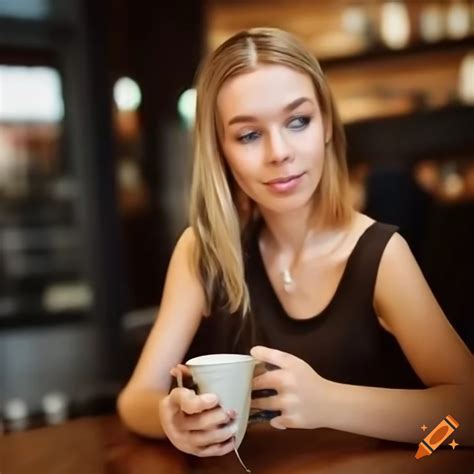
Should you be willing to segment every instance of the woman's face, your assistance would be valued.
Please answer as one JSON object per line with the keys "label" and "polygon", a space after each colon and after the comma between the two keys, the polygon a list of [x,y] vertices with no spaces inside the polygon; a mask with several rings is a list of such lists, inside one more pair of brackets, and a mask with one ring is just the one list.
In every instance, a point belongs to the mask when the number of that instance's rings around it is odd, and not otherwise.
{"label": "woman's face", "polygon": [[217,98],[218,111],[222,126],[221,143],[226,160],[236,181],[242,190],[263,209],[278,213],[290,211],[309,204],[321,178],[325,149],[325,142],[323,120],[311,78],[307,75],[285,66],[275,65],[261,65],[257,69],[230,79],[222,86]]}

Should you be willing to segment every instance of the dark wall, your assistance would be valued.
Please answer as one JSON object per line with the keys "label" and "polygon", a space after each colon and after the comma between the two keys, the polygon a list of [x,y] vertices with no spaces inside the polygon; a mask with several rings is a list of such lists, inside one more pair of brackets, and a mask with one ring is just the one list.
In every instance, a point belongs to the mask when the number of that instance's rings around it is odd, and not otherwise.
{"label": "dark wall", "polygon": [[375,219],[397,225],[410,246],[434,294],[450,321],[470,348],[474,352],[474,325],[472,318],[474,311],[474,303],[470,295],[473,286],[474,250],[472,243],[474,216],[474,205],[472,201],[450,202],[439,201],[420,187],[414,178],[413,169],[417,162],[426,159],[442,162],[451,160],[474,161],[474,134],[471,129],[474,122],[474,107],[453,105],[439,110],[423,111],[410,115],[355,123],[346,127],[348,143],[348,158],[351,165],[364,161],[371,167],[366,183],[366,213]]}
{"label": "dark wall", "polygon": [[194,76],[203,51],[203,2],[181,0],[165,3],[124,0],[106,0],[104,4],[103,26],[106,36],[106,58],[111,88],[116,79],[122,76],[131,76],[139,85],[142,92],[142,104],[139,110],[139,116],[142,127],[142,140],[139,160],[142,174],[150,201],[149,209],[145,212],[127,217],[122,223],[129,264],[131,294],[130,309],[159,304],[166,270],[176,237],[170,225],[176,212],[169,198],[175,188],[182,187],[182,176],[169,172],[170,162],[176,158],[171,153],[179,153],[181,148],[177,142],[175,150],[169,150],[168,143],[174,139],[173,127],[178,123],[177,102],[181,93],[193,84]]}
{"label": "dark wall", "polygon": [[467,154],[474,152],[474,134],[471,127],[474,122],[474,107],[455,105],[440,109],[421,111],[408,115],[375,120],[360,121],[346,126],[346,130],[348,145],[348,158],[351,163],[363,160],[375,165],[384,165],[396,163],[401,163],[408,167],[419,159],[442,159]]}

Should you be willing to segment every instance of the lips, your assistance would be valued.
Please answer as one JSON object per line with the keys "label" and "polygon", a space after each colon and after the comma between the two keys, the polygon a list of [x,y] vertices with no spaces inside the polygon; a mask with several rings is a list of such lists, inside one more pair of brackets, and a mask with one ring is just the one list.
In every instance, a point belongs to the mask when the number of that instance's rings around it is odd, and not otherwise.
{"label": "lips", "polygon": [[283,177],[276,178],[272,180],[264,182],[266,183],[264,184],[272,185],[270,184],[275,184],[286,183],[297,178],[301,177],[304,173],[299,173],[301,174],[295,174]]}
{"label": "lips", "polygon": [[299,189],[303,181],[304,173],[300,174],[295,174],[277,178],[271,180],[264,183],[265,185],[271,192],[281,196],[282,195],[287,195],[291,194]]}

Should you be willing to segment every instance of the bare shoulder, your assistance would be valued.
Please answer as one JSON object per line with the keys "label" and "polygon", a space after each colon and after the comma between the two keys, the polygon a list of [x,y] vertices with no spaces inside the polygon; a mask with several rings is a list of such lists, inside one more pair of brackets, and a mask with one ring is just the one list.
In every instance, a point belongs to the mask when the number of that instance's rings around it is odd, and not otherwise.
{"label": "bare shoulder", "polygon": [[[397,340],[411,365],[424,383],[428,386],[451,383],[462,383],[469,378],[472,371],[472,355],[445,315],[434,295],[406,240],[398,233],[394,233],[386,245],[380,262],[375,285],[374,306],[381,323]],[[441,362],[436,355],[442,346],[446,356]]]}
{"label": "bare shoulder", "polygon": [[192,227],[187,227],[182,233],[178,239],[170,261],[164,290],[163,299],[166,299],[169,293],[175,293],[174,288],[182,289],[185,287],[198,293],[202,290],[200,282],[194,267],[194,257],[196,246],[196,237]]}
{"label": "bare shoulder", "polygon": [[172,277],[177,266],[180,272],[185,272],[185,275],[189,275],[189,277],[193,277],[197,282],[197,275],[195,270],[194,260],[197,240],[193,227],[187,227],[178,238],[170,260],[167,279],[168,280]]}
{"label": "bare shoulder", "polygon": [[[411,272],[415,271],[416,273],[421,272],[407,241],[405,239],[400,233],[395,232],[388,241],[383,253],[380,263],[379,271],[387,275],[391,275],[399,271]],[[405,267],[409,264],[409,268]]]}
{"label": "bare shoulder", "polygon": [[[391,305],[388,300],[397,300],[407,294],[404,290],[403,284],[413,285],[412,288],[419,287],[423,287],[425,293],[430,291],[422,273],[412,253],[408,243],[400,233],[395,232],[389,239],[383,252],[379,265],[374,292],[374,297],[373,304],[380,324],[387,331],[393,334],[394,316],[393,311],[387,311],[387,306]],[[412,295],[412,290],[408,292]]]}
{"label": "bare shoulder", "polygon": [[180,242],[191,246],[195,245],[196,239],[195,233],[193,228],[189,225],[182,233],[179,239],[178,238],[178,243]]}
{"label": "bare shoulder", "polygon": [[[387,269],[391,269],[393,263],[397,268],[402,265],[398,262],[400,258],[411,261],[416,264],[414,257],[407,242],[401,234],[396,231],[389,240],[384,250],[380,264],[379,270],[384,268]],[[359,237],[376,222],[374,219],[360,212],[356,212],[351,227],[352,233],[357,237]]]}
{"label": "bare shoulder", "polygon": [[435,299],[413,254],[408,243],[400,233],[395,232],[388,241],[381,257],[377,274],[374,296],[374,304],[379,320],[383,327],[393,333],[393,327],[397,324],[396,320],[402,312],[401,309],[404,304],[412,299],[420,301],[421,296],[435,305]]}
{"label": "bare shoulder", "polygon": [[380,306],[381,300],[390,292],[390,288],[399,288],[402,282],[408,284],[425,283],[423,275],[407,242],[403,236],[396,231],[388,241],[384,250],[380,261],[376,280],[375,293],[375,302]]}
{"label": "bare shoulder", "polygon": [[362,213],[358,212],[354,212],[353,218],[351,224],[350,230],[356,234],[360,234],[372,225],[375,221],[374,219]]}
{"label": "bare shoulder", "polygon": [[358,227],[366,228],[373,224],[375,220],[367,215],[360,212],[354,212],[354,217],[353,221],[355,225],[360,226]]}
{"label": "bare shoulder", "polygon": [[196,236],[193,229],[190,225],[182,232],[177,241],[174,253],[178,253],[191,256],[193,254],[196,244]]}
{"label": "bare shoulder", "polygon": [[347,236],[351,243],[349,244],[352,248],[364,233],[375,221],[375,220],[366,215],[359,212],[355,212],[350,226],[347,231]]}

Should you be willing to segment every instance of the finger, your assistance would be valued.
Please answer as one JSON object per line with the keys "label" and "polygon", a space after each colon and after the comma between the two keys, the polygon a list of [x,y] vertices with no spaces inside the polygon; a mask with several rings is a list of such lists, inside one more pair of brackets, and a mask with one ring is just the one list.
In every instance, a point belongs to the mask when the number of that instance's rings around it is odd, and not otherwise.
{"label": "finger", "polygon": [[285,417],[281,416],[277,417],[276,417],[271,420],[270,421],[270,425],[275,428],[281,430],[285,430],[287,427],[285,423]]}
{"label": "finger", "polygon": [[174,412],[182,411],[182,407],[183,401],[188,399],[192,399],[197,396],[194,391],[186,388],[179,387],[172,390],[169,395],[169,402]]}
{"label": "finger", "polygon": [[181,399],[181,408],[184,413],[190,415],[202,412],[216,407],[219,403],[218,397],[214,394],[208,393],[200,395],[196,395],[193,391],[189,391],[193,396],[189,395]]}
{"label": "finger", "polygon": [[180,371],[175,367],[173,367],[169,372],[171,376],[177,379],[177,385],[178,387],[182,387],[183,386],[182,381],[182,377]]}
{"label": "finger", "polygon": [[285,368],[290,365],[294,358],[291,354],[281,351],[263,346],[255,346],[250,351],[251,355],[257,359],[277,366],[281,368]]}
{"label": "finger", "polygon": [[256,399],[251,400],[251,408],[256,409],[265,410],[269,410],[273,411],[282,410],[282,404],[280,396],[270,396],[272,397],[267,397]]}
{"label": "finger", "polygon": [[222,408],[218,407],[195,415],[191,415],[185,418],[183,422],[183,428],[189,431],[200,430],[205,430],[214,429],[220,426],[228,423],[235,418],[230,411],[224,411]]}
{"label": "finger", "polygon": [[266,372],[267,370],[264,362],[262,361],[256,361],[256,364],[254,369],[253,376],[256,377]]}
{"label": "finger", "polygon": [[192,375],[191,371],[188,366],[187,366],[183,364],[178,364],[177,368],[182,372],[183,376],[188,377],[192,377]]}
{"label": "finger", "polygon": [[189,436],[189,440],[192,445],[202,448],[213,444],[225,442],[229,440],[229,438],[233,437],[237,431],[237,423],[233,423],[232,425],[226,426],[222,428],[215,429],[202,431],[194,431],[190,432]]}
{"label": "finger", "polygon": [[192,377],[192,374],[190,370],[186,365],[183,364],[179,364],[170,369],[170,373],[172,376],[177,377],[179,373],[180,375],[184,377]]}
{"label": "finger", "polygon": [[277,390],[282,387],[281,380],[283,370],[279,369],[278,370],[267,372],[252,379],[252,390],[273,389]]}
{"label": "finger", "polygon": [[233,437],[223,443],[215,444],[198,450],[196,454],[197,456],[202,457],[221,456],[227,454],[233,450],[234,446],[234,441]]}
{"label": "finger", "polygon": [[178,364],[178,365],[174,367],[170,370],[170,374],[174,377],[176,378],[178,387],[182,387],[184,386],[183,382],[183,378],[191,378],[192,380],[192,376],[190,371],[186,366],[182,364]]}
{"label": "finger", "polygon": [[176,388],[171,391],[169,396],[170,402],[175,407],[175,411],[182,411],[187,414],[199,413],[205,410],[213,408],[218,404],[218,399],[216,395],[212,394],[196,395],[195,391],[185,388]]}

